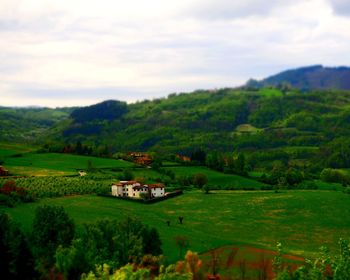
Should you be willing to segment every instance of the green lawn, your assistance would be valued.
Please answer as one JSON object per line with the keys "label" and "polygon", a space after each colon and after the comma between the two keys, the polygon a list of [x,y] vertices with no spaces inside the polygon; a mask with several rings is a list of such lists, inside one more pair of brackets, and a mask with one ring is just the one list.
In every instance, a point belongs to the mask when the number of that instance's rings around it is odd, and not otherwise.
{"label": "green lawn", "polygon": [[24,153],[29,152],[35,150],[35,148],[34,147],[26,146],[19,144],[4,143],[0,143],[0,157],[3,158],[14,155],[20,153]]}
{"label": "green lawn", "polygon": [[63,154],[49,153],[25,153],[19,157],[6,157],[4,165],[14,174],[37,175],[53,175],[56,171],[56,175],[63,174],[75,174],[77,170],[81,169],[86,170],[88,165],[88,161],[91,161],[93,166],[96,168],[124,168],[133,167],[135,164],[120,160],[108,159],[93,157]]}
{"label": "green lawn", "polygon": [[[335,249],[339,237],[348,238],[350,234],[350,196],[340,192],[330,191],[288,191],[279,193],[264,192],[218,191],[212,194],[206,195],[200,192],[192,192],[152,205],[145,205],[127,201],[90,195],[48,199],[43,199],[36,203],[18,205],[18,207],[6,210],[26,231],[30,230],[35,208],[39,205],[46,204],[63,206],[79,226],[83,223],[90,222],[105,218],[122,219],[128,216],[139,218],[143,222],[158,229],[162,240],[164,253],[171,261],[175,261],[179,256],[179,251],[175,244],[174,237],[179,236],[186,236],[190,241],[190,249],[201,253],[211,248],[227,245],[247,245],[270,249],[273,249],[277,241],[282,242],[287,252],[294,254],[301,255],[305,254],[310,256],[313,252],[318,252],[318,248],[323,245],[328,245],[331,249]],[[184,224],[180,225],[177,220],[178,216],[184,216]],[[166,224],[167,219],[171,221],[170,228]]]}
{"label": "green lawn", "polygon": [[259,189],[264,185],[257,181],[247,178],[235,175],[222,173],[209,169],[205,167],[193,167],[189,166],[187,167],[171,167],[165,168],[172,170],[176,176],[188,176],[193,175],[197,173],[203,173],[207,175],[208,179],[208,184],[214,186],[226,187],[228,188],[237,189],[248,188]]}

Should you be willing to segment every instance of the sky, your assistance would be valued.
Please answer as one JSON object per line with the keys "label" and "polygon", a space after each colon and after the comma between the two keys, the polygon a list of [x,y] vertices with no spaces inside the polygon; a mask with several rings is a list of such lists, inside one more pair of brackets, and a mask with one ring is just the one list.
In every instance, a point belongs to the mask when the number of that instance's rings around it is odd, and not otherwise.
{"label": "sky", "polygon": [[34,105],[54,107],[90,105],[108,99],[114,99],[132,102],[166,96],[170,93],[238,86],[243,84],[250,78],[260,79],[290,68],[318,64],[329,66],[350,65],[350,1],[344,0],[178,0],[0,0],[0,106],[29,106]]}

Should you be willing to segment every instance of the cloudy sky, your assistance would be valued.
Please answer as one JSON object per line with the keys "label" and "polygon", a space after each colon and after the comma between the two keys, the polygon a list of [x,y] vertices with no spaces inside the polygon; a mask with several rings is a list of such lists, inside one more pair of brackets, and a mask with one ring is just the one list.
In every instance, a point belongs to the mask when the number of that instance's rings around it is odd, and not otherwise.
{"label": "cloudy sky", "polygon": [[11,106],[44,105],[53,107],[91,104],[107,99],[118,99],[130,102],[164,96],[170,93],[241,85],[249,78],[262,78],[282,70],[314,64],[321,64],[329,66],[350,65],[350,1],[344,0],[154,0],[0,0],[0,105]]}

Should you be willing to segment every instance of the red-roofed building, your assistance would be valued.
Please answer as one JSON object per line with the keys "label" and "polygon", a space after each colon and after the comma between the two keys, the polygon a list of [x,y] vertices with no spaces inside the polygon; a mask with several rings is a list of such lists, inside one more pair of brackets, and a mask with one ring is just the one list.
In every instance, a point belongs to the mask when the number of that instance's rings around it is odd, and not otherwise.
{"label": "red-roofed building", "polygon": [[155,197],[161,197],[165,195],[165,188],[164,184],[159,183],[157,184],[149,184],[148,187],[150,191],[151,196],[152,198]]}
{"label": "red-roofed building", "polygon": [[153,161],[152,157],[147,153],[137,152],[130,152],[132,153],[128,153],[128,156],[132,157],[134,162],[141,165],[150,165]]}
{"label": "red-roofed building", "polygon": [[177,158],[182,161],[185,162],[191,162],[191,158],[187,156],[182,156],[184,155],[177,154],[176,157]]}
{"label": "red-roofed building", "polygon": [[114,196],[125,197],[136,198],[140,198],[143,196],[147,196],[147,195],[151,198],[157,197],[161,197],[165,195],[165,186],[162,184],[153,184],[145,185],[140,183],[136,181],[121,181],[112,185],[112,195]]}

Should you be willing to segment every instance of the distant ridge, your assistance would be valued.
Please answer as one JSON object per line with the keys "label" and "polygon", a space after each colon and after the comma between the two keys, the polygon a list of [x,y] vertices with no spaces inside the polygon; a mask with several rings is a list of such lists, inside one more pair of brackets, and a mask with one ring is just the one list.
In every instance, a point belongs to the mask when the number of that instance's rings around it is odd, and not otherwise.
{"label": "distant ridge", "polygon": [[272,76],[266,78],[260,81],[254,80],[252,79],[247,82],[246,86],[255,87],[274,86],[278,86],[283,84],[287,84],[291,86],[302,90],[325,89],[331,89],[350,90],[350,67],[340,66],[342,67],[325,67],[321,65],[316,65],[312,66],[304,67],[284,71]]}

